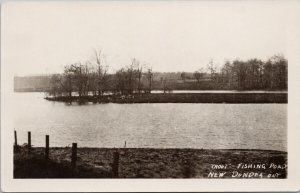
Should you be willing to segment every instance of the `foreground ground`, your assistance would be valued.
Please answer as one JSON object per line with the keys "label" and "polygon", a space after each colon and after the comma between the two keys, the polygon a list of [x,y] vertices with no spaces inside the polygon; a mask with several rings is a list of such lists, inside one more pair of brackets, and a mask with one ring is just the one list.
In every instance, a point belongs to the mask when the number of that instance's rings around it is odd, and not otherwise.
{"label": "foreground ground", "polygon": [[287,174],[287,153],[279,151],[255,150],[233,150],[179,149],[155,149],[131,148],[121,149],[99,148],[79,148],[77,154],[77,165],[76,169],[71,169],[71,148],[50,148],[50,159],[45,162],[44,155],[45,148],[33,148],[32,153],[28,156],[26,147],[21,147],[14,154],[14,178],[112,178],[112,172],[113,152],[119,152],[119,178],[221,178],[286,178]]}

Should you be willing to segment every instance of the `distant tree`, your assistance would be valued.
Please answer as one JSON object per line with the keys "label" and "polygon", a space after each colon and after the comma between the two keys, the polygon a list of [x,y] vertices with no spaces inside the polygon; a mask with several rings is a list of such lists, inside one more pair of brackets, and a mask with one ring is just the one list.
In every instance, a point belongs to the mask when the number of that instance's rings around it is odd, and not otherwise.
{"label": "distant tree", "polygon": [[61,85],[68,94],[70,98],[72,95],[73,90],[74,92],[74,75],[70,69],[70,65],[66,65],[64,69],[63,78],[61,82]]}
{"label": "distant tree", "polygon": [[134,89],[135,85],[135,60],[132,60],[131,66],[130,64],[127,68],[126,75],[126,76],[127,82],[126,80],[127,84],[127,88],[128,94],[133,94]]}
{"label": "distant tree", "polygon": [[125,94],[126,86],[125,88],[126,78],[126,70],[123,68],[122,68],[116,72],[116,87],[117,91],[121,93],[121,94]]}
{"label": "distant tree", "polygon": [[88,91],[91,91],[93,96],[97,96],[98,84],[98,79],[97,70],[96,66],[95,66],[89,61],[86,62],[86,63],[88,70]]}
{"label": "distant tree", "polygon": [[238,82],[237,88],[241,90],[245,89],[245,85],[246,81],[247,70],[245,62],[238,60],[234,60],[233,63],[233,73],[236,75],[237,79],[237,84]]}
{"label": "distant tree", "polygon": [[78,93],[80,99],[85,93],[86,93],[88,81],[88,77],[87,66],[83,65],[79,62],[70,65],[65,67],[65,72],[67,75],[68,76],[72,78],[72,86]]}
{"label": "distant tree", "polygon": [[151,66],[148,70],[147,74],[147,78],[149,82],[149,88],[148,92],[151,93],[152,87],[153,75],[152,68]]}
{"label": "distant tree", "polygon": [[98,96],[101,96],[106,89],[107,88],[108,80],[108,76],[107,72],[108,70],[108,66],[106,63],[106,58],[102,52],[101,50],[94,50],[94,57],[96,68],[97,81],[96,88],[97,86],[96,90],[98,90]]}
{"label": "distant tree", "polygon": [[285,59],[283,55],[274,55],[274,56],[270,58],[271,63],[273,66],[273,71],[274,87],[277,89],[286,89],[287,87],[287,78],[288,74],[287,73],[288,63],[286,59]]}
{"label": "distant tree", "polygon": [[256,59],[251,59],[247,61],[246,61],[245,65],[246,63],[246,88],[249,89],[258,89],[259,87],[260,72],[259,69],[262,62],[262,61],[255,58]]}
{"label": "distant tree", "polygon": [[184,84],[186,80],[186,73],[184,72],[183,71],[180,75],[182,80],[183,80]]}
{"label": "distant tree", "polygon": [[216,67],[213,61],[214,60],[210,60],[207,66],[207,68],[210,73],[211,80],[214,80],[217,68]]}
{"label": "distant tree", "polygon": [[221,68],[221,78],[223,85],[224,83],[228,85],[229,89],[230,88],[233,80],[232,66],[230,62],[231,61],[225,61],[225,63]]}
{"label": "distant tree", "polygon": [[168,89],[167,86],[167,81],[166,77],[161,77],[160,80],[161,78],[162,89],[165,94]]}
{"label": "distant tree", "polygon": [[269,59],[268,59],[264,65],[263,72],[263,76],[264,86],[265,88],[274,89],[286,89],[287,87],[287,61],[283,56],[279,55],[274,55],[274,56]]}
{"label": "distant tree", "polygon": [[140,94],[142,89],[142,82],[141,82],[143,71],[142,73],[143,70],[142,65],[141,67],[138,61],[137,63],[137,72],[136,70],[138,81],[138,89],[137,87],[138,91],[139,95]]}
{"label": "distant tree", "polygon": [[63,94],[65,91],[62,85],[62,76],[58,74],[55,74],[51,76],[50,81],[50,89],[48,93],[50,96],[54,96],[55,97],[63,95]]}
{"label": "distant tree", "polygon": [[197,81],[199,83],[201,79],[203,76],[203,68],[198,69],[200,70],[195,71],[193,75],[194,77]]}

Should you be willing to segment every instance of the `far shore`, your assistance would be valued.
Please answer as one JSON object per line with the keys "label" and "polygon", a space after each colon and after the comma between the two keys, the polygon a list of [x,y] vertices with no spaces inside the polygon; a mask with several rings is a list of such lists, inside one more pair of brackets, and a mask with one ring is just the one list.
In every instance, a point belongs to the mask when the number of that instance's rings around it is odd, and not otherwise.
{"label": "far shore", "polygon": [[46,97],[45,99],[50,101],[67,102],[77,102],[84,103],[88,102],[99,103],[288,103],[288,93],[150,93],[147,94],[118,95],[91,96],[70,96]]}
{"label": "far shore", "polygon": [[216,178],[276,178],[287,178],[287,152],[271,150],[239,149],[165,149],[143,148],[77,148],[77,165],[75,170],[71,168],[70,164],[71,160],[71,147],[54,147],[50,148],[48,162],[44,157],[45,148],[41,147],[32,148],[31,154],[27,155],[27,147],[19,147],[18,151],[14,153],[14,178],[113,178],[112,171],[113,153],[118,151],[119,157],[118,178]]}

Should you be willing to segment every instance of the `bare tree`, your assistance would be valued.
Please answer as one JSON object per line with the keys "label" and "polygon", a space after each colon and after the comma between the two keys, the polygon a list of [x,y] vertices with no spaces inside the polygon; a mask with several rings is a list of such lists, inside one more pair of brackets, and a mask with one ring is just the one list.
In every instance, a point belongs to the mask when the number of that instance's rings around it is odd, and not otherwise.
{"label": "bare tree", "polygon": [[198,69],[200,70],[195,71],[193,75],[197,81],[199,84],[201,79],[202,78],[204,73],[203,72],[203,68]]}
{"label": "bare tree", "polygon": [[108,73],[107,75],[108,67],[107,62],[105,57],[101,50],[94,50],[94,55],[96,66],[97,83],[96,85],[98,92],[98,96],[102,96],[103,93],[106,89],[108,78]]}
{"label": "bare tree", "polygon": [[212,59],[211,59],[207,66],[207,68],[210,73],[211,80],[214,80],[217,68],[216,67]]}
{"label": "bare tree", "polygon": [[115,86],[117,91],[121,93],[122,94],[127,94],[125,93],[126,87],[126,81],[127,77],[126,77],[127,75],[125,74],[127,74],[125,69],[123,68],[122,68],[116,72],[116,84]]}
{"label": "bare tree", "polygon": [[86,63],[86,67],[88,70],[88,80],[87,91],[91,91],[93,96],[95,97],[97,95],[98,81],[97,71],[97,67],[90,62],[91,61],[87,61]]}
{"label": "bare tree", "polygon": [[62,75],[58,74],[55,74],[51,76],[50,81],[50,89],[48,93],[50,96],[54,96],[55,97],[63,95],[63,94],[65,91],[62,85]]}
{"label": "bare tree", "polygon": [[88,80],[88,71],[87,66],[81,64],[81,62],[80,62],[69,65],[65,69],[65,73],[67,73],[67,78],[68,76],[72,77],[73,81],[73,88],[78,92],[79,98],[80,98],[87,93],[86,90],[87,90]]}
{"label": "bare tree", "polygon": [[151,66],[148,70],[147,74],[147,78],[149,82],[149,88],[148,92],[151,93],[152,87],[153,75],[152,68]]}
{"label": "bare tree", "polygon": [[180,75],[184,83],[186,82],[186,73],[184,72],[183,71]]}
{"label": "bare tree", "polygon": [[72,93],[74,89],[74,75],[70,70],[70,66],[68,65],[64,67],[64,72],[61,82],[60,80],[62,88],[68,93],[69,97],[72,97]]}
{"label": "bare tree", "polygon": [[131,65],[127,67],[127,79],[128,89],[127,89],[129,94],[132,94],[134,90],[135,76],[135,71],[134,67],[135,63],[133,62],[136,60],[132,60],[132,61]]}
{"label": "bare tree", "polygon": [[142,69],[142,65],[141,67],[138,61],[137,67],[137,71],[138,85],[138,93],[140,94],[142,89],[142,85],[141,81],[143,68]]}
{"label": "bare tree", "polygon": [[168,87],[168,81],[166,77],[161,77],[162,88],[164,93],[166,93],[168,90],[170,92],[171,89]]}

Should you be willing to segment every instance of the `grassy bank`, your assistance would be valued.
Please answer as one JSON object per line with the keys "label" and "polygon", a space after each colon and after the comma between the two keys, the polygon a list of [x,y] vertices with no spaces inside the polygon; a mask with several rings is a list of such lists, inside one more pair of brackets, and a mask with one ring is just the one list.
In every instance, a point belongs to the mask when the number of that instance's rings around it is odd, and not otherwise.
{"label": "grassy bank", "polygon": [[60,97],[48,97],[44,99],[54,101],[68,102],[72,102],[76,101],[80,102],[109,103],[109,102],[114,103],[287,103],[287,93],[164,93],[153,93],[151,94],[138,94],[127,96],[114,95],[108,96],[97,97],[89,96],[84,96],[79,98],[78,96],[68,97],[64,96]]}
{"label": "grassy bank", "polygon": [[113,152],[119,152],[119,178],[220,178],[218,177],[227,178],[267,178],[271,177],[278,178],[286,178],[287,174],[287,169],[285,164],[287,163],[287,153],[279,151],[259,150],[233,150],[193,149],[167,149],[133,148],[120,149],[102,148],[78,148],[77,157],[77,165],[76,169],[72,169],[70,165],[71,159],[71,149],[67,147],[65,148],[50,148],[50,159],[45,162],[44,155],[44,148],[33,148],[31,155],[27,155],[26,148],[19,149],[19,151],[14,153],[14,178],[112,178],[112,168]]}

